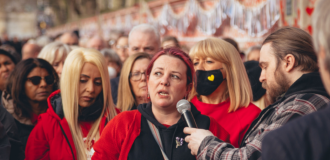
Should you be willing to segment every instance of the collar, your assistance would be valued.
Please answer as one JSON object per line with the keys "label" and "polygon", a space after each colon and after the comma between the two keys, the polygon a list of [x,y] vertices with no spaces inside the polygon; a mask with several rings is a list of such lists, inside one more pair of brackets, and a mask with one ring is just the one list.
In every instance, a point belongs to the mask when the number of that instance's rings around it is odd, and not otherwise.
{"label": "collar", "polygon": [[313,72],[305,74],[304,74],[291,85],[286,93],[279,98],[282,100],[295,94],[304,93],[311,93],[318,94],[322,95],[326,97],[329,97],[325,89],[322,81],[319,72]]}
{"label": "collar", "polygon": [[[5,91],[2,92],[1,103],[6,110],[19,122],[22,124],[29,125],[33,125],[33,124],[30,118],[23,117],[21,114],[16,114],[14,104],[14,102],[10,94]],[[18,113],[20,113],[20,110],[18,110]]]}
{"label": "collar", "polygon": [[[149,103],[140,104],[137,108],[140,113],[148,120],[156,126],[165,129],[166,127],[162,124],[157,121],[152,112],[152,104],[151,102],[147,102]],[[196,117],[201,114],[191,102],[189,102],[191,106],[191,111],[194,117]],[[177,124],[173,125],[174,126],[181,124],[185,125],[185,122],[183,118],[181,118],[178,122]]]}

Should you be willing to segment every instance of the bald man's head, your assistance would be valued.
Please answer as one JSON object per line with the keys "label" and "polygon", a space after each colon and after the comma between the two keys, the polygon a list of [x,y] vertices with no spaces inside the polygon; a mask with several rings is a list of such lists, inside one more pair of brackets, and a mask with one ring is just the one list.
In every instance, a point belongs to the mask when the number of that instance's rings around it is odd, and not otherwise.
{"label": "bald man's head", "polygon": [[87,48],[92,48],[100,51],[101,50],[105,48],[105,41],[99,37],[93,37],[93,38],[89,40],[87,44]]}
{"label": "bald man's head", "polygon": [[60,38],[59,37],[59,41],[65,44],[70,45],[79,45],[79,39],[77,35],[72,32],[67,32],[63,34],[62,34]]}
{"label": "bald man's head", "polygon": [[129,34],[129,41],[128,39],[129,47],[129,55],[130,55],[141,52],[145,52],[151,55],[155,55],[160,49],[160,39],[158,31],[152,26],[148,24],[141,24],[139,25],[134,27]]}
{"label": "bald man's head", "polygon": [[31,43],[27,43],[23,46],[22,51],[22,60],[24,60],[30,58],[37,58],[38,55],[41,50],[41,47],[36,44]]}

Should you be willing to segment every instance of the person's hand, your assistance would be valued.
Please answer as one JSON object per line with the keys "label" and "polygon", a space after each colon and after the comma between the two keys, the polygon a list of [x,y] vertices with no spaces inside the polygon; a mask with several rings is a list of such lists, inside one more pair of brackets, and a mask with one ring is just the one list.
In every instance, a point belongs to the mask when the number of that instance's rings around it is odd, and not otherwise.
{"label": "person's hand", "polygon": [[190,134],[190,136],[186,136],[185,140],[188,144],[188,148],[191,149],[191,154],[193,155],[197,155],[198,150],[201,143],[205,137],[209,136],[213,136],[213,134],[208,130],[193,128],[191,128],[185,127],[183,131],[184,131],[185,134]]}

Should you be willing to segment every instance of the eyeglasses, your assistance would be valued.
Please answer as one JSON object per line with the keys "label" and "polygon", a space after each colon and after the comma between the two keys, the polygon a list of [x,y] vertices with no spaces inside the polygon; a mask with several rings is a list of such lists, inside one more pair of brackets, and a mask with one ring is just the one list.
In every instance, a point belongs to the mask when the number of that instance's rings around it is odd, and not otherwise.
{"label": "eyeglasses", "polygon": [[50,85],[54,83],[54,81],[55,81],[53,76],[39,77],[41,76],[34,76],[32,77],[28,77],[27,80],[31,81],[33,85],[39,85],[41,81],[41,79],[45,79],[44,80],[48,86],[49,85]]}
{"label": "eyeglasses", "polygon": [[116,48],[119,49],[127,49],[128,48],[127,44],[126,46],[116,45]]}
{"label": "eyeglasses", "polygon": [[143,73],[146,77],[146,72],[132,72],[134,73],[130,73],[129,77],[130,75],[130,77],[133,81],[137,81],[141,80],[141,78]]}

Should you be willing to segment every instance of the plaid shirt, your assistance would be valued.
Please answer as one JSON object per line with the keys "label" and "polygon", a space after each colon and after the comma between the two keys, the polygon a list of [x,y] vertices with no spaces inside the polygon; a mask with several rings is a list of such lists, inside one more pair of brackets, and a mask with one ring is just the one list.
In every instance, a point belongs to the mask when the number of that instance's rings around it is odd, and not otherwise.
{"label": "plaid shirt", "polygon": [[276,129],[287,123],[289,121],[298,117],[300,117],[318,110],[322,108],[326,107],[329,100],[328,98],[319,94],[308,93],[304,94],[302,93],[300,94],[293,94],[287,98],[283,98],[279,100],[262,111],[258,117],[251,125],[249,129],[246,133],[240,148],[234,148],[231,144],[223,142],[223,141],[213,136],[209,136],[204,139],[201,144],[199,148],[198,155],[197,159],[202,160],[216,159],[217,160],[248,160],[252,159],[254,160],[261,159],[261,143],[264,137],[268,132]]}

